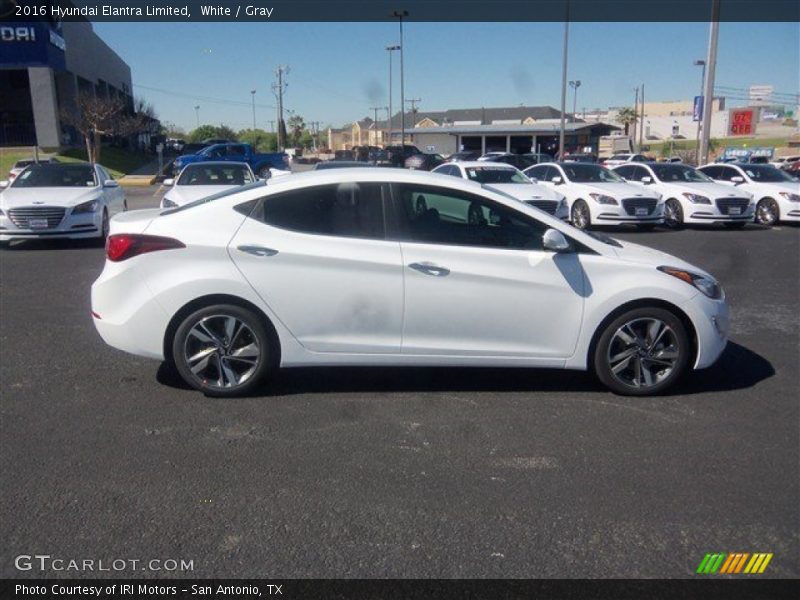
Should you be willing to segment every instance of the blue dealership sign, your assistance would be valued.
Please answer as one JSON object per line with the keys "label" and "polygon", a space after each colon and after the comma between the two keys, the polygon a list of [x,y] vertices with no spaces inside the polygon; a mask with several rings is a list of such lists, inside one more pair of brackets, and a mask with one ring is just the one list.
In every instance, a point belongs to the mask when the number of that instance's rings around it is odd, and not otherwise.
{"label": "blue dealership sign", "polygon": [[57,71],[65,69],[65,43],[60,31],[60,24],[53,26],[45,22],[0,22],[0,67],[9,68],[20,68],[42,66],[50,67]]}
{"label": "blue dealership sign", "polygon": [[693,121],[697,122],[702,120],[703,111],[704,103],[704,96],[694,96],[693,115]]}

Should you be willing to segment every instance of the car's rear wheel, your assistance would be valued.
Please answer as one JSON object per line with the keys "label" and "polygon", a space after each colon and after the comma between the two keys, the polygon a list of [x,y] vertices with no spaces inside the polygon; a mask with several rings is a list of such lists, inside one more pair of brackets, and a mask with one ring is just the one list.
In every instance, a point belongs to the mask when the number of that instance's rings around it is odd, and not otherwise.
{"label": "car's rear wheel", "polygon": [[691,353],[691,347],[688,334],[683,323],[674,313],[660,307],[643,307],[630,310],[617,317],[604,328],[597,342],[593,359],[595,372],[601,382],[614,392],[623,395],[643,396],[660,393],[678,381],[686,373]]}
{"label": "car's rear wheel", "polygon": [[106,208],[103,209],[101,224],[101,228],[99,236],[100,240],[103,241],[107,238],[109,231],[109,217],[108,212]]}
{"label": "car's rear wheel", "polygon": [[669,228],[674,229],[679,229],[683,227],[684,222],[683,211],[680,202],[677,200],[672,198],[665,201],[664,212],[664,225]]}
{"label": "car's rear wheel", "polygon": [[573,226],[581,230],[586,229],[591,225],[591,216],[589,207],[583,200],[579,199],[573,205],[571,212],[571,219]]}
{"label": "car's rear wheel", "polygon": [[755,213],[755,222],[762,225],[771,226],[775,225],[779,221],[780,215],[780,211],[776,201],[772,198],[763,198],[758,202]]}
{"label": "car's rear wheel", "polygon": [[253,311],[239,306],[223,304],[205,307],[196,311],[185,318],[176,331],[172,346],[172,357],[176,368],[181,376],[188,384],[209,396],[230,397],[248,393],[260,385],[272,370],[274,348],[264,323]]}

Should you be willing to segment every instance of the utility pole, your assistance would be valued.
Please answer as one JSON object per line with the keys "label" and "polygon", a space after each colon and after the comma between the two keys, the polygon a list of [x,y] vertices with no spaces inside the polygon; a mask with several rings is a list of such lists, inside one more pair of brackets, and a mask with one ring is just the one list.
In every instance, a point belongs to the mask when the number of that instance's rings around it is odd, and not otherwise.
{"label": "utility pole", "polygon": [[563,161],[565,150],[565,114],[566,106],[567,84],[568,49],[569,27],[569,0],[567,0],[566,7],[566,14],[564,26],[563,44],[562,65],[561,105],[561,114],[559,144],[559,160]]}
{"label": "utility pole", "polygon": [[198,105],[194,106],[194,107],[196,114],[196,126],[198,129],[200,125],[199,114],[200,106]]}
{"label": "utility pole", "polygon": [[[702,119],[702,113],[697,120],[696,135],[695,162],[695,166],[700,166],[700,135]],[[704,93],[703,88],[705,82],[706,60],[698,59],[693,62],[694,66],[702,66],[700,93],[701,100],[705,105],[705,99],[703,96]]]}
{"label": "utility pole", "polygon": [[[378,111],[384,107],[369,107],[374,113],[373,127],[374,131],[373,139],[377,147],[378,122]],[[368,137],[368,143],[369,141],[369,135]]]}
{"label": "utility pole", "polygon": [[285,127],[283,119],[283,96],[287,85],[284,81],[284,75],[288,75],[289,71],[289,67],[285,65],[279,65],[275,72],[277,78],[277,82],[272,84],[272,88],[278,101],[277,112],[278,140],[278,151],[284,151],[286,140],[284,139]]}
{"label": "utility pole", "polygon": [[632,136],[631,134],[632,141],[635,147],[636,141],[636,133],[638,117],[639,92],[638,85],[635,89],[634,117],[633,127]]}
{"label": "utility pole", "polygon": [[413,122],[412,125],[412,129],[415,127],[416,123],[417,104],[421,102],[422,98],[414,98],[404,101],[411,105],[411,110]]}
{"label": "utility pole", "polygon": [[403,24],[403,18],[409,15],[408,11],[404,10],[399,11],[394,11],[393,16],[399,19],[400,47],[400,74],[401,96],[401,100],[400,104],[401,108],[401,154],[405,159],[405,153],[404,149],[405,143],[405,126],[404,79],[404,53]]}
{"label": "utility pole", "polygon": [[273,120],[271,120],[269,121],[270,125],[270,132],[274,133],[275,129],[274,130],[275,125],[275,121]]}
{"label": "utility pole", "polygon": [[574,92],[573,101],[573,122],[576,118],[576,114],[577,94],[578,89],[581,85],[581,80],[575,80],[573,81],[569,81],[569,86],[573,88]]}
{"label": "utility pole", "polygon": [[701,146],[700,155],[702,163],[707,163],[709,156],[709,141],[711,126],[711,120],[713,105],[713,93],[715,74],[718,41],[720,4],[719,0],[713,0],[712,5],[712,11],[710,27],[708,52],[706,62],[706,69],[704,85],[703,115],[701,135]]}
{"label": "utility pole", "polygon": [[400,45],[390,45],[386,47],[389,57],[389,83],[388,116],[388,141],[386,145],[390,145],[391,143],[393,131],[392,112],[392,87],[393,83],[392,70],[392,52],[402,49]]}
{"label": "utility pole", "polygon": [[644,119],[645,113],[644,93],[645,87],[643,83],[641,86],[641,118],[639,126],[639,148],[640,152],[643,142]]}
{"label": "utility pole", "polygon": [[256,128],[256,115],[255,102],[255,98],[256,90],[251,90],[252,105],[253,121],[253,130],[257,129]]}

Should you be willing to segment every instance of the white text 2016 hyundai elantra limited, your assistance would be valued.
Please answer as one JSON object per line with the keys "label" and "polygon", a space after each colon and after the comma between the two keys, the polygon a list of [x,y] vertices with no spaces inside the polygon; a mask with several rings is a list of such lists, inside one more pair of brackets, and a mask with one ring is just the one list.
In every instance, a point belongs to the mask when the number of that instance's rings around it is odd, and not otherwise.
{"label": "white text 2016 hyundai elantra limited", "polygon": [[112,219],[105,268],[91,289],[94,325],[108,344],[134,354],[170,361],[189,384],[210,395],[223,396],[252,392],[275,368],[317,365],[375,365],[540,367],[593,370],[604,384],[617,393],[639,395],[661,392],[688,370],[711,366],[725,348],[729,319],[723,292],[712,276],[677,258],[642,247],[582,232],[551,216],[476,183],[428,173],[373,168],[321,171],[253,184],[170,210],[153,209],[124,213]]}

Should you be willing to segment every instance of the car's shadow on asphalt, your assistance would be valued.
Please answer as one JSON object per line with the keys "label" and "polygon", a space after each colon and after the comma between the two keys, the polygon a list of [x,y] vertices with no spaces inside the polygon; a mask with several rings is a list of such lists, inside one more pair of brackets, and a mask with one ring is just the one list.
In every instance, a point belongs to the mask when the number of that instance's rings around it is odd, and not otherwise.
{"label": "car's shadow on asphalt", "polygon": [[94,249],[102,248],[105,243],[98,238],[72,239],[42,239],[18,240],[2,245],[3,251],[36,251],[59,250],[71,250]]}
{"label": "car's shadow on asphalt", "polygon": [[[273,379],[250,397],[271,397],[321,393],[410,392],[609,392],[588,372],[549,369],[452,367],[304,367],[279,370]],[[675,388],[664,395],[685,395],[737,390],[752,387],[775,374],[772,364],[761,356],[731,341],[719,360],[711,368],[691,373]],[[165,386],[182,389],[190,389],[172,367],[163,362],[156,375],[157,381]]]}

